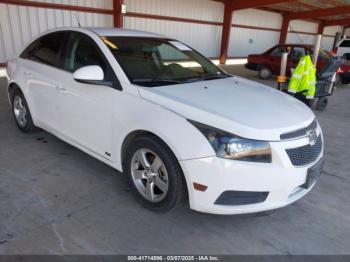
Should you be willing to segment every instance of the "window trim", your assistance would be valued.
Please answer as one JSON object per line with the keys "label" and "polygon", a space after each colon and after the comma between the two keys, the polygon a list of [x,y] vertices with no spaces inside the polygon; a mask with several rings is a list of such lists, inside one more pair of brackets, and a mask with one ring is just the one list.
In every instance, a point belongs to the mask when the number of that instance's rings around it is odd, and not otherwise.
{"label": "window trim", "polygon": [[[301,57],[305,56],[306,54],[307,56],[308,50],[303,46],[294,46],[292,47],[291,56],[292,60],[296,60],[299,61]],[[294,49],[297,49],[295,48],[300,48],[304,50],[304,55],[303,55],[298,58],[294,57]]]}
{"label": "window trim", "polygon": [[[283,53],[282,51],[280,54],[281,55],[274,55],[271,53],[275,52],[276,49],[280,49],[279,50],[283,49],[283,50],[287,49],[287,46],[282,45],[278,45],[272,48],[268,51],[268,55],[275,58],[281,58]],[[290,55],[291,54],[287,55],[290,56]]]}
{"label": "window trim", "polygon": [[[65,41],[63,50],[60,59],[60,66],[63,71],[71,74],[75,73],[70,71],[64,68],[64,61],[67,51],[69,41],[72,34],[78,34],[83,35],[90,39],[98,50],[100,54],[103,58],[107,64],[107,65],[110,69],[115,79],[116,80],[111,82],[113,83],[111,88],[121,91],[123,90],[121,83],[118,78],[118,77],[110,63],[103,51],[94,39],[86,33],[78,31],[68,31],[68,33]],[[106,87],[108,87],[107,84]]]}
{"label": "window trim", "polygon": [[[19,57],[22,59],[28,60],[28,61],[40,64],[41,65],[47,66],[55,69],[62,70],[61,66],[62,54],[62,53],[65,48],[66,43],[70,32],[69,30],[64,30],[60,31],[55,31],[41,36],[37,38],[28,45],[22,52]],[[57,64],[53,65],[44,62],[40,62],[29,58],[28,55],[28,48],[45,37],[46,37],[53,34],[57,34],[58,33],[65,33],[63,42],[60,46],[58,54],[57,53],[58,58],[57,60]]]}
{"label": "window trim", "polygon": [[[209,63],[213,64],[221,73],[229,76],[231,77],[235,76],[225,72],[223,69],[216,65],[208,58],[199,52],[195,49],[182,42],[179,40],[171,38],[165,37],[144,36],[140,37],[136,36],[118,36],[102,35],[100,36],[98,35],[99,38],[104,37],[133,38],[138,38],[155,39],[159,39],[165,41],[175,41],[180,42],[191,49],[191,50]],[[123,68],[116,57],[113,54],[109,47],[103,43],[107,48],[110,53],[114,58],[118,64],[128,80],[131,84],[138,86],[145,87],[143,86],[133,82],[128,74],[124,70]]]}

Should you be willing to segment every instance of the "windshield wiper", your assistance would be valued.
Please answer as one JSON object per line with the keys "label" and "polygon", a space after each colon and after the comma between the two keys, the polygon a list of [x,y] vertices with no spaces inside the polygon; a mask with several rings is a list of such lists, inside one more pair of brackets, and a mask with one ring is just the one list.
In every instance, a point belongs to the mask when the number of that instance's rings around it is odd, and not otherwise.
{"label": "windshield wiper", "polygon": [[227,74],[209,74],[205,75],[200,75],[196,77],[184,80],[187,82],[191,82],[202,81],[209,80],[220,79],[225,78],[232,77],[231,75]]}
{"label": "windshield wiper", "polygon": [[147,83],[152,82],[157,82],[172,83],[181,83],[181,81],[174,80],[168,79],[133,79],[135,80],[131,80],[136,83],[147,82]]}
{"label": "windshield wiper", "polygon": [[226,74],[207,74],[209,75],[205,75],[201,76],[201,79],[206,80],[219,79],[224,78],[231,77],[230,75]]}
{"label": "windshield wiper", "polygon": [[135,79],[131,81],[134,83],[142,84],[142,83],[147,85],[156,86],[170,84],[177,84],[184,83],[181,81],[174,80],[168,79]]}
{"label": "windshield wiper", "polygon": [[143,83],[149,85],[153,85],[172,84],[191,83],[192,82],[209,80],[218,79],[224,78],[231,77],[231,75],[225,74],[210,74],[206,75],[200,75],[196,77],[191,78],[174,80],[175,79],[161,79],[157,78],[153,79],[135,79],[131,81],[134,83],[139,83],[139,84]]}

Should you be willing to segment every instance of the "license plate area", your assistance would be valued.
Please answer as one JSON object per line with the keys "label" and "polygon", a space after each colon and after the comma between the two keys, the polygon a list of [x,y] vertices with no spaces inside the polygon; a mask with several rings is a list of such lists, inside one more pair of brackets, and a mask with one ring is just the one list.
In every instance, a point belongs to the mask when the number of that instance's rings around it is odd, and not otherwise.
{"label": "license plate area", "polygon": [[318,179],[322,174],[324,163],[325,162],[324,159],[322,159],[319,161],[313,166],[308,169],[307,173],[306,182],[300,187],[307,189],[311,187]]}

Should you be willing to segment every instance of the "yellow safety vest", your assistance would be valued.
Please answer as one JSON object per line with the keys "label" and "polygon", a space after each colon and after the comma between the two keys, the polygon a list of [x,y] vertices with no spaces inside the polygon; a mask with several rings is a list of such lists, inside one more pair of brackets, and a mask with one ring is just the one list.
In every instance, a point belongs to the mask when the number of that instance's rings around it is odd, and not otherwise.
{"label": "yellow safety vest", "polygon": [[312,62],[310,55],[306,55],[301,58],[290,80],[288,88],[288,92],[292,93],[296,93],[304,91],[303,93],[306,97],[308,99],[313,99],[315,94],[316,84],[316,69]]}

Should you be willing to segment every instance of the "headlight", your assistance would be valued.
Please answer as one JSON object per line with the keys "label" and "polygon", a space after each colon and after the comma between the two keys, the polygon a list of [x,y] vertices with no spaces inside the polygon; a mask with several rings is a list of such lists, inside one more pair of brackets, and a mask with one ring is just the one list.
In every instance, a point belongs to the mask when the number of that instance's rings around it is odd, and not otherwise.
{"label": "headlight", "polygon": [[213,148],[217,156],[223,158],[245,161],[271,163],[271,149],[269,143],[265,141],[253,140],[240,137],[218,129],[191,120],[187,120],[192,124],[205,136]]}

